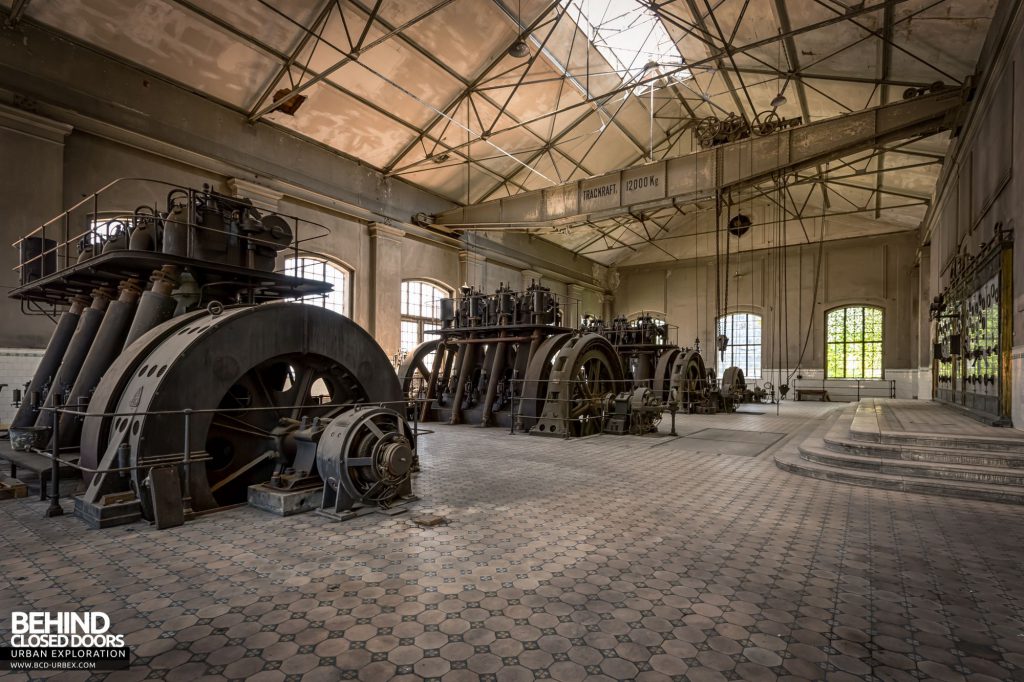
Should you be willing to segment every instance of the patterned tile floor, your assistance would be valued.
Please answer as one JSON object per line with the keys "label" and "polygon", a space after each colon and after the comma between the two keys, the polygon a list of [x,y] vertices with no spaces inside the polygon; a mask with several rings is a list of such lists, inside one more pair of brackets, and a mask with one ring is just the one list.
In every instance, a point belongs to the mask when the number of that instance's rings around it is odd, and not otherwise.
{"label": "patterned tile floor", "polygon": [[[465,427],[438,427],[422,440],[418,511],[443,514],[451,523],[433,528],[416,527],[408,516],[368,516],[342,525],[311,514],[283,520],[243,507],[162,532],[140,525],[89,532],[72,516],[43,520],[44,503],[28,500],[0,501],[0,638],[6,638],[10,610],[103,610],[133,647],[135,666],[108,679],[251,680],[417,679],[470,680],[772,680],[1024,680],[1024,549],[1024,512],[1016,507],[864,489],[794,476],[775,468],[771,456],[821,424],[834,405],[790,402],[781,409],[758,407],[764,414],[679,418],[680,434],[715,428],[788,434],[757,456],[683,451],[671,437],[596,437],[569,442]],[[87,679],[90,675],[61,673],[59,679]]]}

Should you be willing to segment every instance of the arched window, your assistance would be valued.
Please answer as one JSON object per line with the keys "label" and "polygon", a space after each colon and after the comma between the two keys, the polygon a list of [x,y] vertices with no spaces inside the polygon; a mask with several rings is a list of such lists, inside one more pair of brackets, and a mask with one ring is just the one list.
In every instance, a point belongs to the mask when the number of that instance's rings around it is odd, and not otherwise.
{"label": "arched window", "polygon": [[440,327],[440,300],[451,297],[451,292],[428,281],[408,280],[401,283],[401,352],[409,352],[428,338],[438,338],[434,335],[428,335],[424,333]]}
{"label": "arched window", "polygon": [[350,285],[350,272],[321,257],[306,256],[298,258],[286,258],[285,263],[285,274],[302,278],[327,282],[333,286],[332,291],[322,295],[318,294],[307,296],[299,300],[312,305],[319,305],[349,317]]}
{"label": "arched window", "polygon": [[718,334],[728,336],[728,343],[723,357],[720,357],[720,375],[727,367],[736,366],[742,370],[746,379],[761,379],[762,370],[762,317],[752,313],[734,313],[719,318]]}
{"label": "arched window", "polygon": [[881,308],[866,306],[848,306],[828,311],[826,317],[826,377],[836,379],[883,379],[882,343],[883,339],[883,312]]}

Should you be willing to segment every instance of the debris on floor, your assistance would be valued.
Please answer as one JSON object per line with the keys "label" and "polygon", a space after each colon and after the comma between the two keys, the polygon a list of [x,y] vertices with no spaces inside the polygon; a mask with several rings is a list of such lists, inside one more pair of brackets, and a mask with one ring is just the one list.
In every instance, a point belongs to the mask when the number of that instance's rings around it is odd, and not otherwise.
{"label": "debris on floor", "polygon": [[415,524],[424,527],[434,527],[444,525],[448,525],[449,521],[446,517],[434,515],[422,515],[412,519]]}

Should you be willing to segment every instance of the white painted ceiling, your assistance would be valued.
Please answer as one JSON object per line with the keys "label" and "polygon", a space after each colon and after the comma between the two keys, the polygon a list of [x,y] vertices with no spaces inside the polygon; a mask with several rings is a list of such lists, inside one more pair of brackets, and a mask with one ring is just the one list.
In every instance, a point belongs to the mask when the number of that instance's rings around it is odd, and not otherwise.
{"label": "white painted ceiling", "polygon": [[[651,6],[688,66],[688,77],[652,90],[623,81],[573,19],[580,6],[603,0],[418,0],[33,0],[23,9],[26,17],[185,85],[248,115],[286,128],[457,203],[476,203],[632,165],[697,149],[691,130],[700,117],[736,113],[752,119],[783,91],[782,116],[818,120],[900,99],[907,87],[961,83],[973,73],[997,0],[661,0],[632,7],[637,14]],[[917,228],[924,214],[949,139],[941,134],[882,155],[863,153],[821,169],[828,184],[794,184],[783,200],[790,214],[844,213],[835,230],[870,233]],[[663,238],[684,245],[683,235],[703,230],[700,206],[691,211],[652,216],[644,223],[621,221],[563,231],[539,230],[540,235],[604,264],[639,262],[685,256],[685,248],[657,243]],[[276,110],[273,94],[282,91],[308,97],[293,116]],[[766,216],[774,209],[770,199],[737,199],[751,214]],[[517,59],[506,52],[524,34],[531,56]]]}

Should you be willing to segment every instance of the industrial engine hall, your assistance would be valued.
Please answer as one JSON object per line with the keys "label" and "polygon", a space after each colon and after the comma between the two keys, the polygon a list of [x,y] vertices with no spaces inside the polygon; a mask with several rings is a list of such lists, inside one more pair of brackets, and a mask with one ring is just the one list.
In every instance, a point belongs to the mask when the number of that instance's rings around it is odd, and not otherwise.
{"label": "industrial engine hall", "polygon": [[0,589],[0,680],[252,682],[727,680],[1024,682],[1024,248],[1024,126],[1024,0],[0,0]]}

